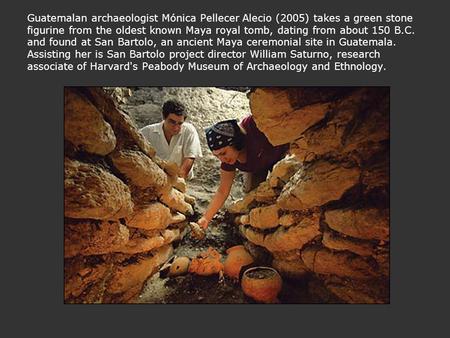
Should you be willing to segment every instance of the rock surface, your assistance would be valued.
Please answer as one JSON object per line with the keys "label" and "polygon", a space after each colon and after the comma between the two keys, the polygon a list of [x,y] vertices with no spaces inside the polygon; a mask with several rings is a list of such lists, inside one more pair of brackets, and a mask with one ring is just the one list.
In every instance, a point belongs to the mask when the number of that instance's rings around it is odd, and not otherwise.
{"label": "rock surface", "polygon": [[[65,303],[115,303],[134,302],[142,289],[145,281],[167,260],[173,251],[172,244],[184,235],[186,216],[161,204],[162,194],[170,194],[170,198],[163,198],[170,207],[190,215],[193,210],[192,205],[184,201],[195,203],[195,199],[184,194],[185,186],[177,177],[178,167],[157,158],[153,149],[138,131],[131,118],[120,109],[102,88],[76,88],[66,87],[65,92],[65,139],[64,186],[65,216],[64,233]],[[174,184],[179,190],[173,189]]]}
{"label": "rock surface", "polygon": [[308,87],[304,88],[255,88],[250,95],[250,105],[258,127],[264,132],[272,144],[290,143],[290,152],[297,157],[295,161],[286,159],[277,164],[267,180],[240,200],[236,201],[228,208],[229,212],[236,215],[234,219],[244,237],[251,242],[268,250],[273,256],[272,265],[277,268],[284,277],[301,279],[308,275],[314,275],[316,283],[314,289],[328,294],[327,299],[338,299],[343,302],[360,303],[385,303],[389,301],[389,89],[380,87],[360,88],[344,88]]}
{"label": "rock surface", "polygon": [[325,212],[325,222],[334,230],[353,237],[363,239],[389,240],[389,209],[381,209],[369,208],[371,209],[341,210],[331,210]]}
{"label": "rock surface", "polygon": [[65,139],[81,150],[91,153],[101,155],[107,155],[116,147],[116,138],[112,128],[104,119],[102,115],[92,103],[82,99],[78,93],[69,89],[71,88],[65,88],[65,98],[64,131]]}
{"label": "rock surface", "polygon": [[64,163],[65,169],[64,188],[65,216],[73,218],[81,218],[105,220],[116,220],[125,216],[132,212],[133,208],[133,204],[129,188],[118,178],[100,167],[90,164],[84,163],[66,158]]}
{"label": "rock surface", "polygon": [[139,228],[149,230],[160,229],[164,229],[171,223],[172,219],[172,215],[170,209],[158,201],[150,204],[143,206],[137,209],[131,214],[126,218],[127,226],[135,228]]}
{"label": "rock surface", "polygon": [[168,178],[164,171],[146,155],[140,151],[124,150],[120,150],[110,155],[113,165],[128,179],[130,183],[140,188],[153,188],[157,195],[168,183]]}
{"label": "rock surface", "polygon": [[333,163],[326,161],[319,161],[298,171],[285,186],[278,199],[278,205],[282,208],[289,210],[301,210],[323,205],[331,201],[339,200],[347,190],[358,184],[360,177],[360,170],[355,167],[346,168],[342,165]]}
{"label": "rock surface", "polygon": [[71,257],[78,255],[84,255],[84,256],[105,254],[113,252],[127,243],[129,239],[129,232],[127,227],[119,222],[75,221],[70,222],[66,222],[64,232],[64,258]]}

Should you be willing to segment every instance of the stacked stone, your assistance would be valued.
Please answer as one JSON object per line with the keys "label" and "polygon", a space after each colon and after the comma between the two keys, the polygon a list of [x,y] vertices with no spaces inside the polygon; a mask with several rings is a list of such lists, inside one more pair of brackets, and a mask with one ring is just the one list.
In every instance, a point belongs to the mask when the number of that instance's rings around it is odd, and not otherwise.
{"label": "stacked stone", "polygon": [[155,152],[135,127],[128,116],[118,109],[114,101],[100,88],[65,88],[64,127],[65,136],[64,187],[64,211],[65,216],[64,243],[65,302],[102,303],[133,302],[148,278],[157,271],[161,265],[169,259],[173,251],[172,242],[181,239],[186,228],[186,216],[193,214],[193,200],[187,195],[185,183],[177,177],[177,167],[154,156]]}
{"label": "stacked stone", "polygon": [[259,88],[250,93],[250,104],[256,124],[273,145],[290,143],[291,156],[276,165],[266,181],[230,207],[229,212],[240,214],[236,220],[244,237],[254,244],[264,247],[273,254],[273,266],[286,276],[294,278],[302,278],[309,274],[313,274],[320,279],[328,290],[343,301],[353,303],[385,303],[389,301],[389,90],[385,88],[319,88]]}

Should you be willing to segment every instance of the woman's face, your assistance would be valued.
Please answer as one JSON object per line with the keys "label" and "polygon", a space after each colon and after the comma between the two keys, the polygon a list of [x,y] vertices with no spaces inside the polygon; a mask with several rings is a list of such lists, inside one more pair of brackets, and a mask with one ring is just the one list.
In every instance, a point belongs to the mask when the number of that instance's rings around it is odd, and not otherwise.
{"label": "woman's face", "polygon": [[232,146],[228,146],[215,150],[211,152],[222,162],[231,165],[235,164],[237,160],[239,155],[239,151]]}

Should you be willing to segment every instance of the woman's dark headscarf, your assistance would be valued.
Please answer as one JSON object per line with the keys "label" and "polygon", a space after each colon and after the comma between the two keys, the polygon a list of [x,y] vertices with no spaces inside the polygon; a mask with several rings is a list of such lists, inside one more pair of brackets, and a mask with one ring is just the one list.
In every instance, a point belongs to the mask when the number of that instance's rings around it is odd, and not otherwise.
{"label": "woman's dark headscarf", "polygon": [[238,150],[242,150],[244,143],[244,135],[241,130],[236,119],[229,120],[223,121],[217,123],[212,126],[205,129],[206,137],[209,148],[213,151],[227,146],[234,146]]}

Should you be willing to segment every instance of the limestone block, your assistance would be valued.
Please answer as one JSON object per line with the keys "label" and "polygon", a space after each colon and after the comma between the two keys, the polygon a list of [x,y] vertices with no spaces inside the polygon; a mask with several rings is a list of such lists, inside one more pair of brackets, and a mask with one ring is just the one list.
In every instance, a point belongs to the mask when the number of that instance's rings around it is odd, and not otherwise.
{"label": "limestone block", "polygon": [[361,180],[364,187],[364,191],[367,192],[374,189],[379,188],[387,189],[390,183],[389,170],[389,154],[387,153],[383,155],[383,158],[369,166],[364,169],[361,176]]}
{"label": "limestone block", "polygon": [[173,242],[174,241],[180,239],[180,229],[164,229],[166,230],[153,231],[145,233],[141,232],[137,235],[133,236],[126,244],[114,251],[119,252],[126,254],[135,254],[152,250],[156,249]]}
{"label": "limestone block", "polygon": [[390,274],[390,256],[389,247],[388,246],[384,246],[380,247],[377,247],[376,253],[372,256],[376,261],[378,265],[378,269],[382,275],[387,276],[391,275]]}
{"label": "limestone block", "polygon": [[265,182],[260,183],[258,187],[254,189],[256,194],[254,199],[258,202],[266,203],[270,203],[275,202],[275,201],[278,196],[278,192],[270,186],[268,181],[263,181]]}
{"label": "limestone block", "polygon": [[277,163],[273,168],[268,178],[269,186],[273,188],[280,187],[287,183],[292,176],[301,168],[301,163],[293,155],[289,155]]}
{"label": "limestone block", "polygon": [[310,161],[319,156],[332,152],[336,152],[342,150],[342,139],[348,123],[356,112],[351,109],[342,109],[337,111],[337,114],[323,126],[319,128],[312,128],[308,130],[291,144],[290,151],[301,161]]}
{"label": "limestone block", "polygon": [[248,193],[242,198],[232,203],[228,207],[228,211],[231,213],[248,213],[255,202],[266,203],[270,203],[275,202],[278,195],[277,191],[270,186],[268,181],[264,181],[258,185],[259,186]]}
{"label": "limestone block", "polygon": [[182,193],[186,193],[187,189],[187,187],[185,179],[181,178],[182,177],[177,177],[175,183],[174,181],[173,187],[182,192]]}
{"label": "limestone block", "polygon": [[141,188],[152,188],[156,191],[159,191],[168,184],[167,176],[163,170],[145,154],[139,151],[125,150],[120,150],[112,153],[110,157],[115,167],[134,185]]}
{"label": "limestone block", "polygon": [[98,255],[112,252],[126,244],[129,238],[129,233],[128,228],[119,222],[107,221],[94,221],[84,220],[80,222],[66,222],[64,226],[64,257],[72,257],[78,255]]}
{"label": "limestone block", "polygon": [[158,157],[155,157],[154,160],[167,174],[172,179],[174,186],[178,180],[179,176],[178,176],[180,169],[176,163],[167,161],[162,159]]}
{"label": "limestone block", "polygon": [[174,210],[178,211],[186,215],[193,215],[193,210],[192,206],[188,203],[185,202],[184,198],[184,194],[173,188],[167,192],[164,192],[160,197],[160,201],[170,208]]}
{"label": "limestone block", "polygon": [[187,194],[184,194],[184,198],[185,202],[191,204],[193,206],[195,205],[196,199],[195,197]]}
{"label": "limestone block", "polygon": [[250,211],[250,207],[256,200],[256,190],[254,189],[247,194],[242,198],[234,202],[229,205],[228,210],[231,213],[247,213]]}
{"label": "limestone block", "polygon": [[88,257],[79,256],[74,258],[65,259],[64,264],[64,298],[65,302],[81,303],[84,302],[88,303],[101,302],[102,300],[104,289],[104,285],[113,268],[113,264],[105,261],[98,256]]}
{"label": "limestone block", "polygon": [[135,205],[135,208],[143,207],[152,202],[154,202],[158,200],[158,193],[160,193],[154,190],[156,189],[151,188],[147,188],[143,189],[133,185],[129,186],[131,193],[132,199]]}
{"label": "limestone block", "polygon": [[378,304],[389,303],[389,280],[379,278],[370,280],[355,280],[340,278],[336,276],[325,279],[325,287],[339,298],[348,303],[357,304]]}
{"label": "limestone block", "polygon": [[298,101],[296,101],[288,90],[273,88],[257,88],[250,96],[250,104],[251,110],[258,128],[266,135],[271,144],[275,145],[279,145],[291,142],[298,138],[304,131],[324,118],[330,107],[330,103],[317,103],[304,106],[298,109]]}
{"label": "limestone block", "polygon": [[295,250],[283,251],[276,251],[272,252],[273,258],[277,260],[290,261],[302,260],[301,259],[301,251],[298,249],[293,249]]}
{"label": "limestone block", "polygon": [[357,210],[346,209],[330,210],[325,212],[325,222],[334,230],[349,236],[362,239],[366,239],[389,240],[389,209],[381,209],[370,208],[366,209],[355,209]]}
{"label": "limestone block", "polygon": [[334,152],[342,154],[354,151],[362,154],[373,151],[374,146],[376,143],[389,138],[389,130],[386,118],[390,108],[383,103],[388,95],[385,95],[384,89],[376,88],[363,88],[355,91],[350,95],[333,103],[331,109],[333,113],[331,117],[324,123],[309,129],[303,133],[299,139],[292,143],[291,148],[291,152],[297,156],[300,161],[310,161],[319,156]]}
{"label": "limestone block", "polygon": [[85,97],[102,113],[104,118],[112,127],[115,133],[117,140],[117,145],[119,149],[123,149],[132,148],[136,146],[144,153],[151,158],[155,157],[156,151],[151,146],[142,134],[138,130],[130,116],[118,109],[113,99],[100,87],[84,87],[73,89]]}
{"label": "limestone block", "polygon": [[245,224],[250,224],[250,219],[249,215],[245,214],[247,215],[240,215],[235,217],[234,222],[236,225]]}
{"label": "limestone block", "polygon": [[345,250],[350,251],[359,255],[364,256],[370,256],[374,254],[374,246],[372,243],[348,238],[344,238],[335,234],[330,231],[326,230],[323,234],[322,242],[324,246],[330,249],[341,251]]}
{"label": "limestone block", "polygon": [[125,219],[126,223],[129,227],[145,229],[149,230],[156,229],[164,229],[171,223],[172,217],[170,209],[158,201],[153,203],[136,208],[134,212]]}
{"label": "limestone block", "polygon": [[301,259],[295,260],[285,260],[273,259],[272,266],[284,277],[294,279],[302,279],[308,275],[309,273],[308,269]]}
{"label": "limestone block", "polygon": [[254,244],[265,247],[271,252],[278,251],[288,251],[302,248],[307,243],[320,234],[319,227],[319,214],[314,214],[309,217],[304,217],[298,224],[288,228],[280,227],[274,232],[266,235],[264,232],[258,231],[250,227],[241,226],[240,228],[243,235],[245,237]]}
{"label": "limestone block", "polygon": [[119,295],[112,295],[112,297],[108,298],[110,299],[106,298],[106,303],[126,303],[130,304],[131,303],[135,303],[137,298],[141,292],[143,288],[143,285],[138,284],[134,286],[127,290],[123,293]]}
{"label": "limestone block", "polygon": [[128,262],[126,261],[122,263],[122,265],[118,266],[107,285],[106,292],[110,294],[119,294],[136,287],[142,288],[143,284],[150,276],[154,274],[163,263],[168,260],[173,251],[172,245],[166,245],[151,252],[151,254],[145,255],[137,255]]}
{"label": "limestone block", "polygon": [[102,114],[87,100],[74,91],[66,87],[64,101],[64,138],[69,141],[79,149],[91,153],[101,155],[105,155],[113,151],[116,145],[116,139],[112,127],[103,118]]}
{"label": "limestone block", "polygon": [[385,88],[371,88],[358,91],[359,96],[354,96],[360,106],[359,113],[355,118],[356,118],[355,124],[343,141],[345,153],[346,152],[357,150],[364,146],[369,145],[369,146],[389,139],[390,135],[389,126],[389,115],[390,105],[389,90]]}
{"label": "limestone block", "polygon": [[291,210],[301,210],[323,205],[331,201],[339,200],[347,190],[359,183],[360,172],[358,168],[354,167],[346,168],[339,164],[331,163],[327,161],[321,160],[299,170],[284,187],[277,201],[280,208]]}
{"label": "limestone block", "polygon": [[72,218],[83,218],[116,220],[128,216],[133,210],[133,205],[129,188],[120,179],[103,169],[94,165],[84,163],[66,158],[64,162],[65,169],[64,190],[65,216]]}
{"label": "limestone block", "polygon": [[294,224],[299,220],[299,216],[296,215],[292,213],[288,213],[281,216],[280,215],[279,222],[279,223],[281,226],[288,227]]}
{"label": "limestone block", "polygon": [[278,211],[279,213],[279,208],[275,205],[271,205],[266,207],[261,207],[252,209],[249,215],[250,219],[250,223],[253,227],[262,229],[273,228],[278,226],[279,220]]}
{"label": "limestone block", "polygon": [[359,279],[366,279],[376,277],[376,272],[362,257],[346,252],[334,252],[324,248],[309,247],[301,251],[303,261],[308,268],[308,269],[317,274],[330,275]]}
{"label": "limestone block", "polygon": [[177,212],[172,214],[171,224],[177,224],[185,221],[186,220],[186,216],[184,214]]}

